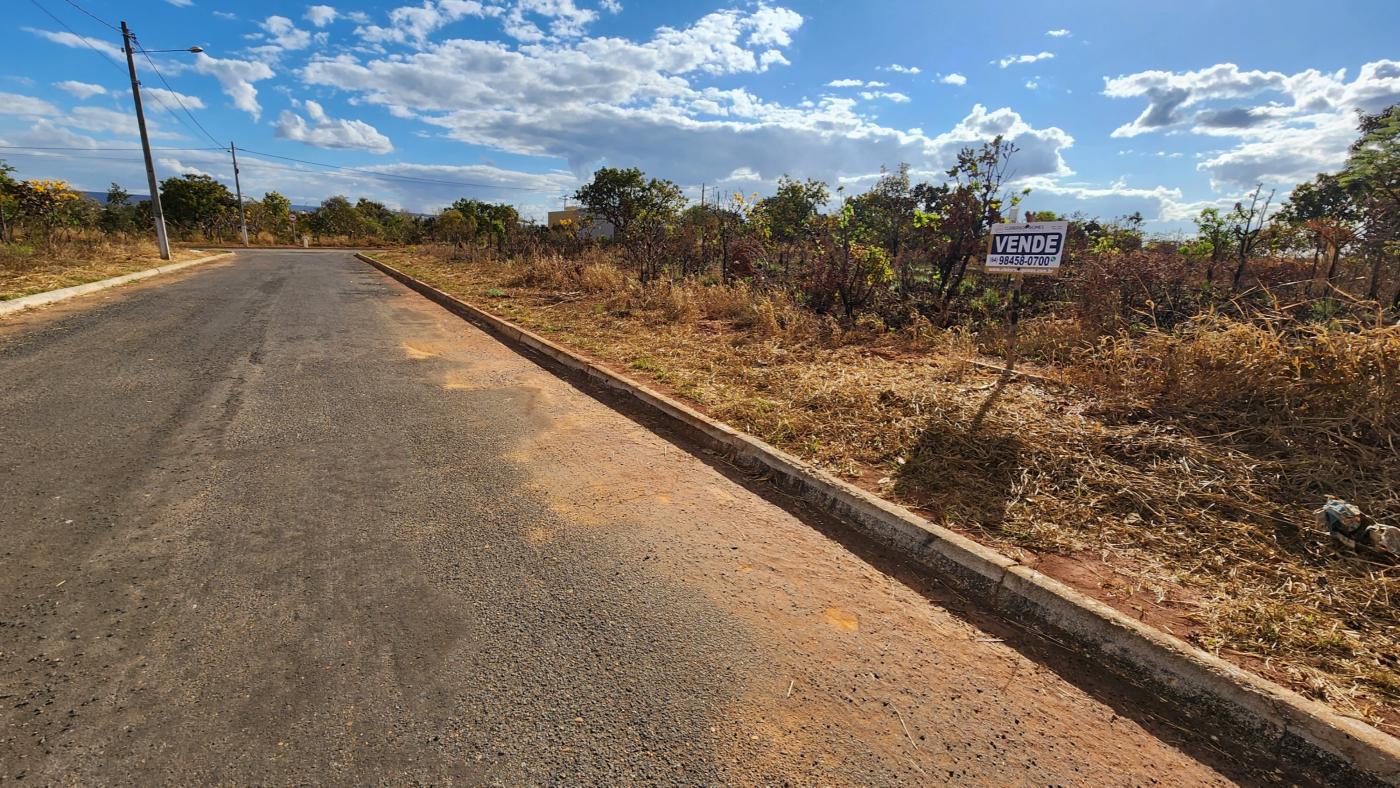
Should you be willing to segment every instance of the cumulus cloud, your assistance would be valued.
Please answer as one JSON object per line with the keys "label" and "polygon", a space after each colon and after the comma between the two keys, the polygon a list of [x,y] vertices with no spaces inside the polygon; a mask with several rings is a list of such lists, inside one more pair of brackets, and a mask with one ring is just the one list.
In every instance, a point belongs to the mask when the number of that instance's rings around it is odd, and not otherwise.
{"label": "cumulus cloud", "polygon": [[1042,51],[1035,54],[1009,55],[1002,58],[995,62],[1003,69],[1007,68],[1012,65],[1027,64],[1054,58],[1054,54],[1047,51]]}
{"label": "cumulus cloud", "polygon": [[206,106],[200,97],[158,88],[147,87],[143,85],[141,91],[143,98],[148,98],[160,105],[168,108],[173,111],[180,104],[189,109],[201,109]]}
{"label": "cumulus cloud", "polygon": [[921,69],[916,66],[906,66],[898,64],[891,64],[880,68],[882,70],[899,73],[915,75],[921,73]]}
{"label": "cumulus cloud", "polygon": [[275,125],[276,137],[298,141],[319,148],[363,150],[384,155],[394,150],[390,140],[371,125],[359,120],[329,118],[318,102],[308,100],[300,104],[306,111],[308,120],[288,110],[282,111]]}
{"label": "cumulus cloud", "polygon": [[274,15],[266,18],[260,25],[267,35],[267,42],[281,50],[298,50],[306,48],[311,42],[311,36],[309,32],[297,28],[290,18]]}
{"label": "cumulus cloud", "polygon": [[100,85],[72,80],[67,80],[53,83],[53,86],[71,94],[81,99],[86,99],[96,95],[102,95],[107,93],[107,89]]}
{"label": "cumulus cloud", "polygon": [[125,66],[125,54],[121,48],[101,40],[85,39],[68,31],[52,31],[25,27],[26,31],[61,45],[74,48],[86,48],[91,47],[120,65]]}
{"label": "cumulus cloud", "polygon": [[205,53],[201,53],[196,56],[194,68],[196,72],[215,77],[225,94],[229,96],[236,108],[248,113],[256,120],[260,119],[261,107],[257,100],[258,91],[253,83],[272,78],[275,74],[266,63],[233,59],[214,58]]}
{"label": "cumulus cloud", "polygon": [[[766,101],[742,88],[708,87],[709,77],[761,72],[767,65],[762,55],[792,39],[801,17],[763,5],[714,11],[683,27],[661,27],[647,40],[587,36],[512,47],[497,41],[448,39],[418,52],[368,57],[348,54],[314,57],[300,73],[307,85],[345,91],[354,100],[384,106],[398,117],[413,117],[438,128],[450,138],[515,154],[563,159],[578,177],[602,163],[637,167],[681,182],[699,182],[744,169],[769,182],[785,173],[824,178],[865,175],[901,161],[935,172],[946,167],[959,149],[1002,133],[1022,147],[1017,166],[1029,174],[1069,173],[1061,155],[1074,141],[1060,129],[1035,129],[1009,108],[990,110],[979,105],[953,129],[937,135],[885,127],[860,111],[862,97],[826,96],[792,106]],[[836,85],[864,89],[883,100],[900,101],[904,95],[880,93],[871,82],[835,80]]]}
{"label": "cumulus cloud", "polygon": [[963,86],[967,84],[967,78],[962,74],[954,72],[939,77],[937,81],[943,84],[958,86]]}
{"label": "cumulus cloud", "polygon": [[328,5],[313,5],[307,7],[303,17],[306,21],[311,23],[314,27],[321,28],[325,27],[333,22],[339,17],[339,13],[336,8]]}
{"label": "cumulus cloud", "polygon": [[1060,29],[1055,29],[1046,31],[1046,35],[1050,37],[1059,38],[1070,37],[1072,34],[1070,30],[1062,28]]}
{"label": "cumulus cloud", "polygon": [[498,6],[486,6],[475,0],[424,0],[421,6],[401,6],[390,11],[386,26],[364,24],[355,30],[367,42],[378,43],[423,44],[432,33],[445,26],[470,16],[479,17],[500,16],[503,10]]}
{"label": "cumulus cloud", "polygon": [[1348,145],[1355,137],[1355,112],[1375,112],[1400,100],[1400,61],[1380,60],[1363,64],[1354,80],[1347,82],[1345,69],[1330,73],[1310,69],[1290,75],[1276,71],[1243,70],[1230,62],[1192,71],[1174,72],[1154,70],[1105,79],[1104,95],[1114,98],[1144,98],[1147,104],[1136,118],[1113,131],[1114,137],[1132,137],[1148,133],[1173,131],[1239,140],[1235,147],[1213,153],[1198,164],[1198,169],[1209,174],[1216,189],[1237,188],[1264,181],[1287,185],[1310,178],[1318,172],[1337,169],[1344,163]]}
{"label": "cumulus cloud", "polygon": [[888,83],[873,80],[869,81],[848,78],[834,80],[826,84],[827,87],[840,88],[862,87],[877,88],[887,87]]}
{"label": "cumulus cloud", "polygon": [[863,91],[859,94],[862,99],[869,101],[883,99],[896,103],[907,103],[911,100],[906,94],[890,91]]}
{"label": "cumulus cloud", "polygon": [[42,99],[14,93],[0,92],[0,114],[27,116],[49,116],[59,114],[59,109],[54,105]]}

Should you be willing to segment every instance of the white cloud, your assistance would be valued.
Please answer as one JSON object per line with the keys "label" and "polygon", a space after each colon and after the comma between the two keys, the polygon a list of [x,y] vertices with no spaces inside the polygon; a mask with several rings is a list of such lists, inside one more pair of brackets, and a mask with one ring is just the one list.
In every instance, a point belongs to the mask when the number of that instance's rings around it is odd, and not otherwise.
{"label": "white cloud", "polygon": [[51,31],[25,27],[24,30],[64,46],[75,48],[86,48],[90,46],[120,65],[125,66],[125,55],[122,49],[99,39],[85,39],[72,33],[64,31]]}
{"label": "white cloud", "polygon": [[297,28],[290,18],[274,15],[266,18],[259,26],[267,33],[267,40],[278,49],[287,50],[299,50],[308,47],[311,42],[311,36],[309,32]]}
{"label": "white cloud", "polygon": [[619,0],[601,0],[600,5],[601,8],[611,14],[619,14],[623,9],[623,7]]}
{"label": "white cloud", "polygon": [[1323,171],[1335,170],[1344,163],[1349,143],[1355,139],[1355,111],[1374,112],[1400,100],[1400,61],[1381,60],[1363,64],[1354,80],[1347,82],[1345,69],[1328,74],[1311,69],[1290,75],[1275,71],[1245,71],[1230,62],[1187,72],[1146,71],[1105,80],[1104,95],[1114,98],[1146,98],[1147,106],[1136,118],[1112,132],[1118,138],[1165,131],[1239,140],[1235,147],[1211,152],[1197,166],[1209,175],[1215,189],[1251,186],[1261,181],[1287,187]]}
{"label": "white cloud", "polygon": [[[351,100],[381,105],[399,117],[415,117],[453,139],[514,154],[564,160],[578,177],[600,164],[632,166],[685,183],[703,182],[745,168],[770,181],[785,173],[826,179],[863,175],[903,161],[933,172],[945,169],[959,149],[1004,133],[1024,149],[1015,166],[1026,174],[1068,173],[1061,154],[1074,142],[1063,130],[1033,128],[1009,107],[990,111],[979,105],[954,128],[940,135],[884,127],[861,111],[862,97],[826,96],[789,105],[765,101],[744,89],[713,87],[710,77],[760,72],[766,66],[761,55],[781,40],[773,30],[795,31],[798,17],[759,7],[716,10],[683,27],[661,27],[648,41],[588,36],[513,47],[497,41],[448,39],[418,52],[357,57],[349,54],[314,57],[299,74],[308,85],[347,91]],[[881,94],[865,81],[859,85],[883,100],[900,101],[904,94]]]}
{"label": "white cloud", "polygon": [[905,66],[898,64],[891,64],[880,68],[882,70],[899,73],[915,75],[921,73],[921,69],[916,66]]}
{"label": "white cloud", "polygon": [[56,106],[42,99],[14,93],[0,92],[0,114],[4,114],[24,116],[48,116],[57,115],[61,112]]}
{"label": "white cloud", "polygon": [[193,0],[166,0],[166,2],[173,6],[180,7],[189,7],[193,5]]}
{"label": "white cloud", "polygon": [[297,141],[320,148],[363,150],[380,154],[392,152],[394,148],[390,140],[371,125],[359,120],[336,119],[328,117],[319,103],[309,100],[302,103],[309,121],[290,111],[283,111],[275,124],[276,136]]}
{"label": "white cloud", "polygon": [[1067,29],[1062,28],[1046,31],[1046,35],[1050,37],[1061,38],[1073,36],[1072,35],[1071,31]]}
{"label": "white cloud", "polygon": [[203,109],[205,105],[201,98],[160,88],[154,88],[143,85],[141,91],[143,98],[149,98],[155,102],[173,111],[181,104],[188,109]]}
{"label": "white cloud", "polygon": [[201,53],[196,56],[194,68],[196,72],[214,77],[220,84],[225,94],[229,96],[236,108],[248,113],[256,120],[260,119],[261,107],[257,100],[257,90],[253,83],[272,78],[275,72],[264,62],[214,58],[205,53]]}
{"label": "white cloud", "polygon": [[943,84],[958,86],[963,86],[967,84],[967,78],[962,74],[955,72],[940,76],[937,81]]}
{"label": "white cloud", "polygon": [[1039,77],[1035,77],[1025,82],[1024,85],[1027,89],[1031,90],[1035,90],[1039,88],[1039,83],[1038,81]]}
{"label": "white cloud", "polygon": [[393,9],[389,14],[388,26],[363,25],[355,30],[364,40],[374,43],[408,43],[420,45],[426,42],[428,36],[440,28],[469,16],[481,17],[502,15],[502,9],[498,6],[486,6],[475,0],[424,0],[421,6],[404,6]]}
{"label": "white cloud", "polygon": [[336,8],[328,5],[313,5],[306,8],[303,18],[319,29],[325,27],[335,21],[340,15]]}
{"label": "white cloud", "polygon": [[908,103],[910,99],[907,95],[897,92],[873,91],[863,91],[859,94],[862,99],[869,101],[883,99],[896,103]]}
{"label": "white cloud", "polygon": [[770,45],[780,47],[790,46],[792,42],[791,34],[801,27],[804,21],[802,16],[796,12],[786,8],[760,5],[751,17],[752,31],[749,36],[748,42],[750,46]]}
{"label": "white cloud", "polygon": [[100,85],[72,80],[59,81],[52,85],[81,99],[86,99],[96,95],[102,95],[107,93],[107,89]]}
{"label": "white cloud", "polygon": [[995,62],[1004,69],[1011,65],[1032,63],[1047,59],[1051,59],[1056,56],[1052,53],[1047,51],[1043,51],[1035,54],[1009,55]]}

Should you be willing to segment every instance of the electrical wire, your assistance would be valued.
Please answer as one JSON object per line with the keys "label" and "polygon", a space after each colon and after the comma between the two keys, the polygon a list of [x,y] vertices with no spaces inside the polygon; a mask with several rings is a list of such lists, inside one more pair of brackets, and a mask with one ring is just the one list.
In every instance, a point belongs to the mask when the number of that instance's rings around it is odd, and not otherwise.
{"label": "electrical wire", "polygon": [[38,2],[38,0],[29,0],[32,4],[56,22],[81,41],[89,48],[100,56],[102,60],[120,71],[121,67],[109,55],[98,48],[90,41],[85,37],[78,33],[66,23]]}
{"label": "electrical wire", "polygon": [[115,31],[120,32],[118,27],[97,16],[82,6],[72,0],[63,0],[69,5],[98,22]]}
{"label": "electrical wire", "polygon": [[342,166],[251,150],[247,148],[239,148],[239,151],[255,156],[286,160],[302,164],[355,173],[371,177],[401,181],[476,188],[486,188],[539,193],[554,193],[556,189],[543,189],[440,179],[397,175],[358,168]]}
{"label": "electrical wire", "polygon": [[[96,147],[92,148],[49,146],[0,146],[0,150],[43,151],[132,151],[132,153],[140,153],[141,148],[112,148]],[[179,148],[157,147],[150,150],[157,151],[226,151],[229,149],[224,147],[212,148]]]}
{"label": "electrical wire", "polygon": [[[218,140],[203,126],[183,102],[178,92],[174,90],[155,64],[143,47],[139,50],[166,89],[189,118],[202,133],[216,145],[220,144]],[[133,34],[132,39],[137,40]]]}

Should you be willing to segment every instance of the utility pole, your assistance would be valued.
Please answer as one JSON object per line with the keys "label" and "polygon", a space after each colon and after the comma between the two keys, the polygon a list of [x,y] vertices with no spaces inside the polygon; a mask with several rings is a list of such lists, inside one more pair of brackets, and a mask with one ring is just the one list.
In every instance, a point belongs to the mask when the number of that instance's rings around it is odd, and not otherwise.
{"label": "utility pole", "polygon": [[239,175],[239,169],[236,156],[236,147],[231,140],[230,144],[235,182],[236,196],[238,204],[240,217],[242,245],[246,247],[249,246],[249,240],[244,203],[241,194],[241,187]]}
{"label": "utility pole", "polygon": [[138,80],[134,63],[132,37],[126,22],[122,21],[123,48],[126,54],[136,114],[147,174],[150,193],[150,200],[161,259],[166,260],[171,259],[171,255],[152,156],[143,110]]}

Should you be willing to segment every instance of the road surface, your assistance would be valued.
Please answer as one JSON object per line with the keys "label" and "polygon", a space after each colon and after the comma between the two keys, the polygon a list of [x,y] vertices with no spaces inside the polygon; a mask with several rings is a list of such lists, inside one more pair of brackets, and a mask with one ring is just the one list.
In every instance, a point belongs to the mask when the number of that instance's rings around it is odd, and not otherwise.
{"label": "road surface", "polygon": [[0,777],[44,783],[774,783],[1215,784],[1252,779],[1247,766],[1182,738],[1163,716],[1041,643],[986,618],[826,522],[647,427],[645,418],[610,407],[343,253],[262,252],[0,322],[0,525]]}

